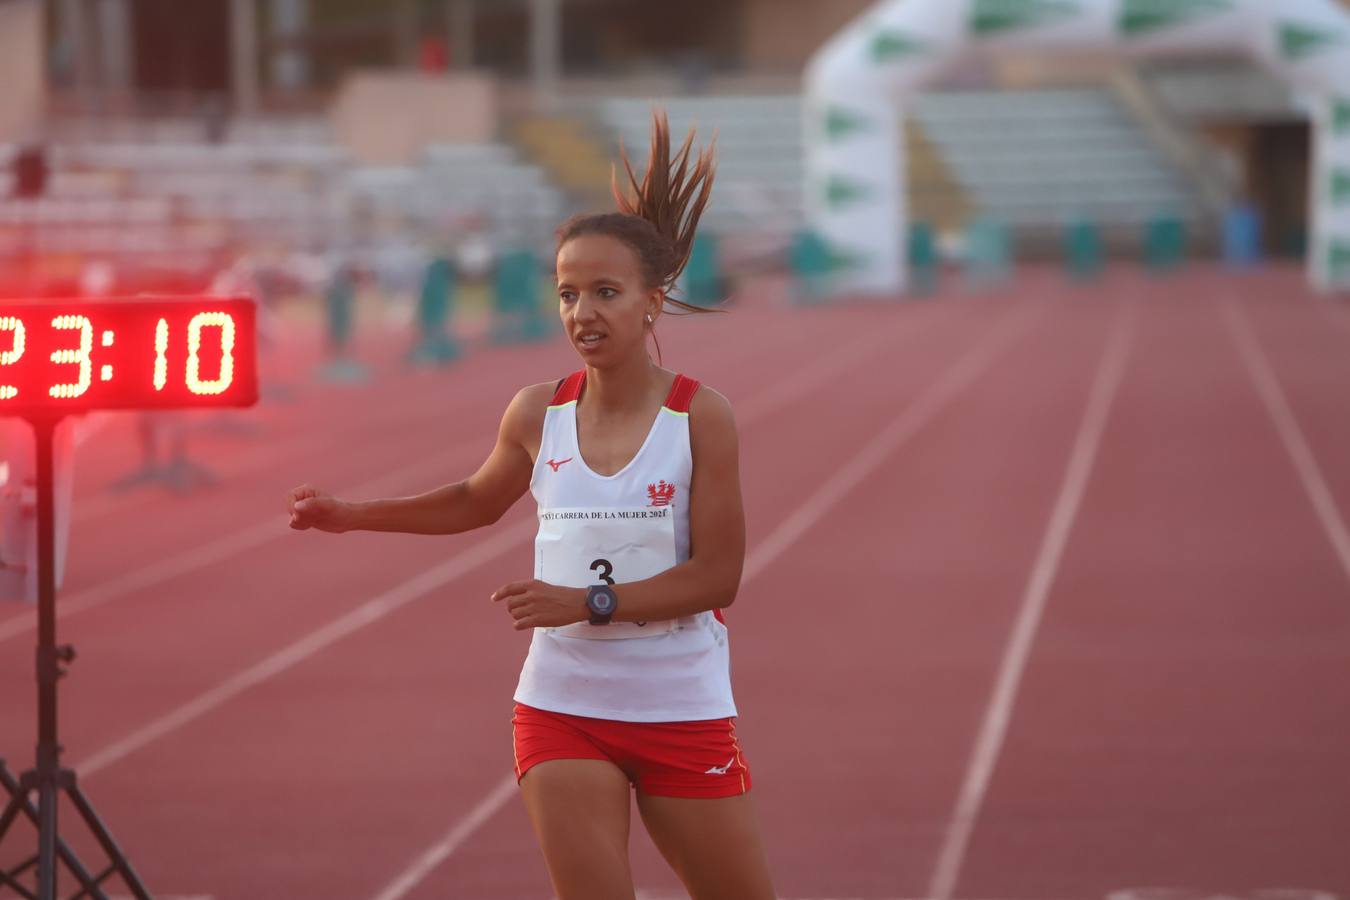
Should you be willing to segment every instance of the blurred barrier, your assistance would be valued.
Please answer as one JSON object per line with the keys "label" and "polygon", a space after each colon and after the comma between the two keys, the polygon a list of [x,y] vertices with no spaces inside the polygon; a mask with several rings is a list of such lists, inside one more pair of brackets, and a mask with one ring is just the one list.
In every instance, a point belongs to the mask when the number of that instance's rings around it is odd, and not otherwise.
{"label": "blurred barrier", "polygon": [[789,249],[789,266],[793,279],[793,297],[795,302],[806,305],[822,302],[829,296],[832,265],[829,247],[817,233],[809,229],[803,229],[796,234]]}
{"label": "blurred barrier", "polygon": [[1012,243],[1010,229],[1002,222],[987,218],[975,221],[968,229],[965,254],[966,276],[969,283],[976,288],[990,287],[1006,281],[1010,274],[1012,262]]}
{"label": "blurred barrier", "polygon": [[927,222],[914,222],[909,229],[908,246],[908,255],[912,281],[911,292],[921,297],[933,293],[936,288],[939,263],[934,229]]}
{"label": "blurred barrier", "polygon": [[717,236],[700,234],[695,239],[688,264],[684,272],[685,298],[688,302],[698,305],[709,306],[722,302],[727,295],[727,283],[721,269],[720,246]]}
{"label": "blurred barrier", "polygon": [[1102,274],[1105,262],[1101,230],[1095,222],[1084,219],[1067,224],[1064,235],[1064,252],[1069,273],[1074,279],[1086,281],[1094,280]]}
{"label": "blurred barrier", "polygon": [[141,461],[137,468],[112,482],[110,488],[117,493],[157,484],[179,493],[187,493],[199,488],[218,484],[220,477],[210,468],[191,459],[187,445],[189,416],[179,412],[142,411],[138,414],[136,427],[141,451]]}
{"label": "blurred barrier", "polygon": [[324,295],[326,328],[328,341],[329,361],[321,371],[321,377],[328,381],[347,382],[359,382],[367,380],[369,374],[366,368],[351,357],[352,339],[355,322],[355,274],[350,265],[341,261],[334,268]]}
{"label": "blurred barrier", "polygon": [[456,285],[456,274],[450,260],[444,256],[437,256],[427,267],[417,305],[415,322],[416,333],[408,361],[413,364],[441,364],[453,361],[460,356],[460,343],[450,334],[448,323],[454,304]]}
{"label": "blurred barrier", "polygon": [[535,253],[527,249],[514,249],[502,254],[494,276],[494,320],[491,331],[493,343],[505,344],[544,340],[553,334],[551,324],[545,316],[541,302],[540,266]]}
{"label": "blurred barrier", "polygon": [[1168,271],[1179,267],[1186,259],[1188,236],[1185,223],[1179,218],[1169,215],[1162,215],[1152,219],[1145,225],[1144,244],[1144,263],[1148,269],[1159,272]]}

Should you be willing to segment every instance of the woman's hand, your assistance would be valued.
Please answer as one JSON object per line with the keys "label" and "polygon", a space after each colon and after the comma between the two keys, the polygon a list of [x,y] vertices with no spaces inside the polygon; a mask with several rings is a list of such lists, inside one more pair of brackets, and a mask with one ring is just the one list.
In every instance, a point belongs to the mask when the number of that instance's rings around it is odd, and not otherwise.
{"label": "woman's hand", "polygon": [[535,580],[508,583],[491,595],[494,602],[506,601],[506,606],[514,621],[513,626],[515,630],[524,630],[537,627],[557,627],[589,620],[589,611],[586,605],[586,590],[556,586]]}
{"label": "woman's hand", "polygon": [[350,526],[347,520],[348,505],[341,501],[309,485],[303,485],[289,492],[286,499],[287,510],[290,515],[290,528],[300,530],[313,528],[332,533],[341,533],[349,530]]}

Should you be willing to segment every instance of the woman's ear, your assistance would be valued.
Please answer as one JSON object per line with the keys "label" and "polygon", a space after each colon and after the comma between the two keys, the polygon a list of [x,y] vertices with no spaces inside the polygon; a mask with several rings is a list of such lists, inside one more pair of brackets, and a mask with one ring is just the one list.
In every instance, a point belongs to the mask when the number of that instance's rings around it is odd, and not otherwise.
{"label": "woman's ear", "polygon": [[645,320],[648,326],[653,326],[660,315],[664,305],[664,301],[665,297],[663,292],[658,291],[654,292],[647,305],[645,316]]}

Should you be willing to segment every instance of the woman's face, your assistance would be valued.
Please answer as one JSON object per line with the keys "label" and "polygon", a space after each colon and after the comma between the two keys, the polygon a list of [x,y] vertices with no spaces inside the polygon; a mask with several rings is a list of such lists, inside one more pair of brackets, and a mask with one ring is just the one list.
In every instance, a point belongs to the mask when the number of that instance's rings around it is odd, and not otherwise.
{"label": "woman's face", "polygon": [[629,359],[631,354],[644,351],[649,315],[654,323],[660,312],[661,292],[645,285],[636,251],[619,239],[604,235],[583,235],[567,241],[557,253],[557,273],[561,320],[570,341],[587,364],[594,366],[608,365]]}

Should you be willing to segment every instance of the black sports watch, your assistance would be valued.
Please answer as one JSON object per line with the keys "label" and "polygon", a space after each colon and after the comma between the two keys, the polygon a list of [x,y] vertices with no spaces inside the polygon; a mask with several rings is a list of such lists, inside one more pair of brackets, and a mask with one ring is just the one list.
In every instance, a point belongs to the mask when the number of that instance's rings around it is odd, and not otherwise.
{"label": "black sports watch", "polygon": [[618,607],[618,598],[612,586],[605,584],[589,586],[586,603],[590,612],[589,621],[590,625],[606,625],[610,623]]}

